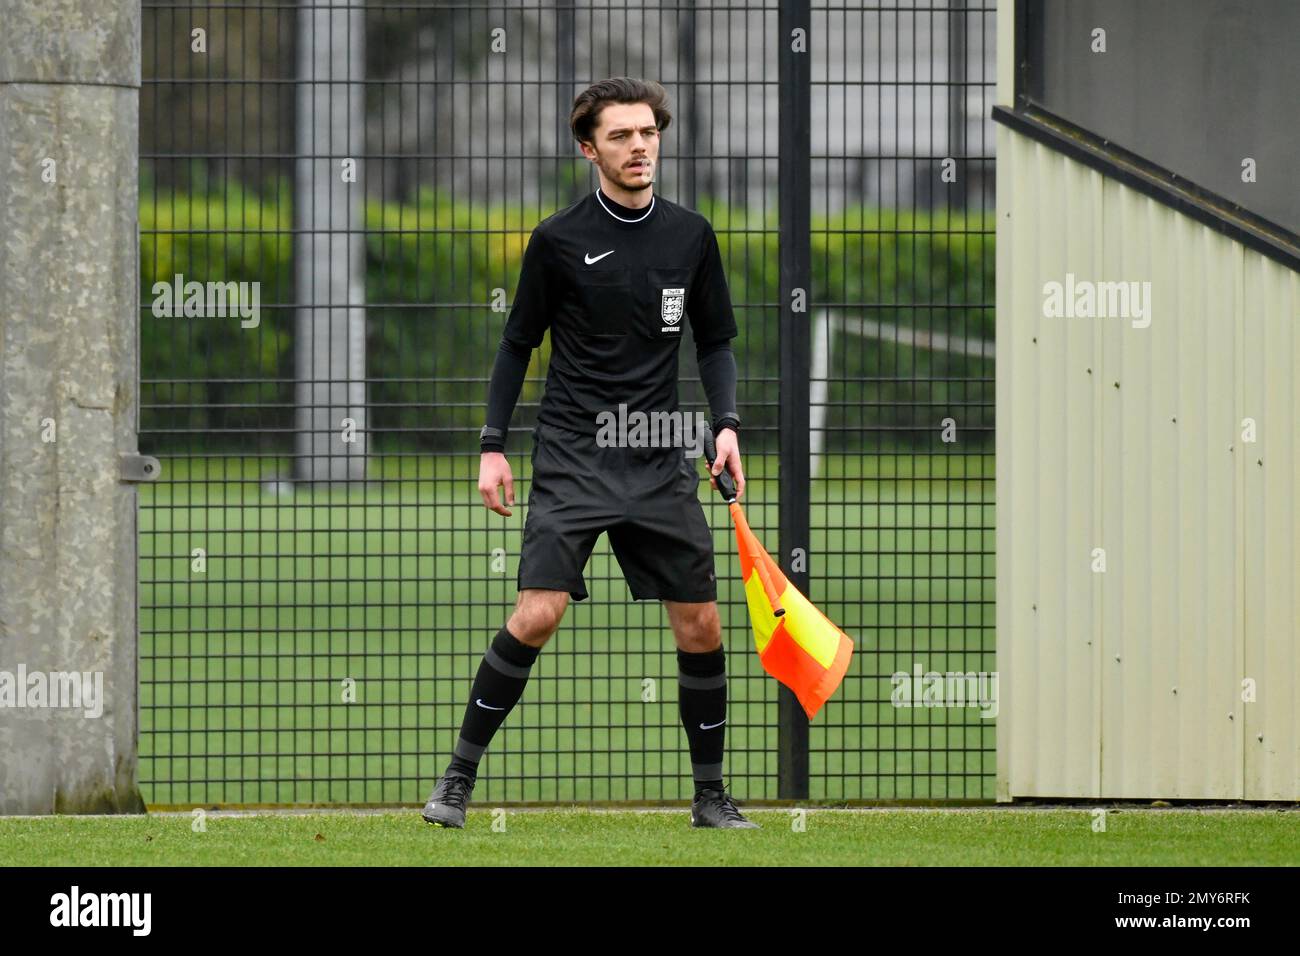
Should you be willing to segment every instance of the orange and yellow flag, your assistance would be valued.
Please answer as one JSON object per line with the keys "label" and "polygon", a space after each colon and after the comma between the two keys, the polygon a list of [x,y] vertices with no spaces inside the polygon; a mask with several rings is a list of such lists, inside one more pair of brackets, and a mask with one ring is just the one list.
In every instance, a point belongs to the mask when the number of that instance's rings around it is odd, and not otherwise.
{"label": "orange and yellow flag", "polygon": [[733,498],[728,505],[734,522],[747,601],[760,660],[767,673],[791,689],[811,720],[839,686],[847,670],[853,649],[853,641],[827,618],[790,583],[750,529],[740,506]]}

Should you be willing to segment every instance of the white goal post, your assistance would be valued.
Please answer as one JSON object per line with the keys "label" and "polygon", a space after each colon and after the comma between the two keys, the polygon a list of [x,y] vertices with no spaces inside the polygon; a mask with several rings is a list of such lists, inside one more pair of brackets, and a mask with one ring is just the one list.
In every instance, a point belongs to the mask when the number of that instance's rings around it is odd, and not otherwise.
{"label": "white goal post", "polygon": [[829,391],[829,371],[831,364],[831,351],[838,336],[849,335],[885,341],[895,344],[993,360],[995,343],[991,340],[955,335],[944,332],[912,328],[841,313],[831,309],[819,309],[814,316],[810,380],[810,477],[817,477],[826,442],[826,425]]}

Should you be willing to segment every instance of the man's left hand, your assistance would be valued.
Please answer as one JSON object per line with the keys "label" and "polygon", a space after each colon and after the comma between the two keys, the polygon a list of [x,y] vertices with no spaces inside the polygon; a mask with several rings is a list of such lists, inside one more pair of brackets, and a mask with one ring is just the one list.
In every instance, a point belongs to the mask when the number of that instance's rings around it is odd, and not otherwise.
{"label": "man's left hand", "polygon": [[739,451],[737,434],[731,427],[722,429],[715,437],[716,457],[710,472],[710,483],[713,488],[717,489],[716,477],[725,466],[735,484],[737,501],[743,495],[745,480]]}

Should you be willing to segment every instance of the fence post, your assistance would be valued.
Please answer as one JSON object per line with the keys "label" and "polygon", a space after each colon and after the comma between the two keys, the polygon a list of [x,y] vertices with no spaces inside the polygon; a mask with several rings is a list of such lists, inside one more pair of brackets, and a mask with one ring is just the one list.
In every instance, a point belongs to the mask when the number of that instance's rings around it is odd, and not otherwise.
{"label": "fence post", "polygon": [[949,0],[947,20],[948,58],[947,90],[948,112],[948,155],[954,159],[963,172],[950,186],[948,205],[952,208],[965,208],[967,201],[968,160],[967,151],[966,109],[968,69],[968,21],[967,0]]}
{"label": "fence post", "polygon": [[[810,118],[811,100],[809,36],[811,29],[810,0],[780,0],[778,19],[779,138],[778,143],[780,316],[779,485],[779,563],[793,586],[808,595],[810,379],[810,174]],[[809,723],[793,692],[782,686],[779,692],[778,769],[778,799],[803,799],[809,795]],[[805,557],[795,565],[791,558],[798,553]]]}
{"label": "fence post", "polygon": [[146,472],[137,454],[139,270],[138,255],[138,135],[141,17],[140,0],[44,0],[6,5],[0,35],[0,261],[0,615],[0,815],[144,811],[138,787],[136,481],[157,478],[157,463]]}

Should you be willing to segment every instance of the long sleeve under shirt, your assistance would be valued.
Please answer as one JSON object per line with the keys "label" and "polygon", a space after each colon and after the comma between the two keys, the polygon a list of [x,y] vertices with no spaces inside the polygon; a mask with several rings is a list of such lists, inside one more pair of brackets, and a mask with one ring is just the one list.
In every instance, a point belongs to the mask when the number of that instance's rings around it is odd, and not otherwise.
{"label": "long sleeve under shirt", "polygon": [[531,354],[550,328],[552,345],[545,390],[537,420],[576,432],[596,434],[600,412],[616,413],[623,403],[629,412],[678,411],[678,348],[686,320],[691,324],[702,380],[713,416],[714,431],[740,425],[736,407],[736,362],[729,343],[738,333],[715,234],[705,217],[656,195],[647,209],[636,210],[617,204],[599,191],[542,221],[534,230],[525,251],[518,287],[493,367],[488,396],[487,425],[501,433],[483,438],[482,451],[501,451]]}

